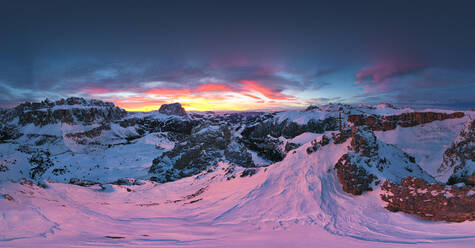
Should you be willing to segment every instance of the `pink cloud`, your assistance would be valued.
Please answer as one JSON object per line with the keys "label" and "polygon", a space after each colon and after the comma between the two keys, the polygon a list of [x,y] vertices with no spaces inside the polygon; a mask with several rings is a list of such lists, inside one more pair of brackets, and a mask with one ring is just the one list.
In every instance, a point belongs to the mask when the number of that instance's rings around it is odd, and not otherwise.
{"label": "pink cloud", "polygon": [[407,74],[422,69],[426,67],[426,65],[420,63],[408,62],[393,61],[389,62],[385,62],[363,68],[360,72],[356,73],[355,77],[358,79],[355,83],[359,84],[365,81],[372,81],[378,83],[385,81],[387,79]]}
{"label": "pink cloud", "polygon": [[363,92],[368,93],[377,93],[390,92],[394,90],[398,90],[403,86],[406,79],[404,76],[415,73],[427,67],[424,63],[416,62],[412,60],[397,58],[390,60],[382,60],[370,66],[362,68],[359,72],[355,74],[356,81],[354,83],[362,86]]}
{"label": "pink cloud", "polygon": [[254,80],[243,80],[240,82],[245,91],[249,90],[261,93],[263,95],[269,99],[276,100],[296,100],[296,98],[291,96],[286,95],[281,93],[281,90],[258,82]]}

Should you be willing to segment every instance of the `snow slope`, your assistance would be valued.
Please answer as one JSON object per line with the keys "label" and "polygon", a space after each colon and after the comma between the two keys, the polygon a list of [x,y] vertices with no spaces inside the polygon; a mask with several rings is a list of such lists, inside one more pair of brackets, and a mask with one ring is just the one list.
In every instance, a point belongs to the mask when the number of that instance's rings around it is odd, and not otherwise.
{"label": "snow slope", "polygon": [[376,131],[374,132],[378,139],[387,143],[396,145],[407,153],[415,157],[418,164],[438,180],[445,183],[450,176],[450,173],[439,174],[437,171],[441,165],[444,151],[447,149],[457,136],[467,121],[470,115],[475,116],[474,112],[466,112],[466,116],[462,118],[450,119],[442,121],[433,121],[433,122],[407,128],[399,126],[395,130],[381,131]]}
{"label": "snow slope", "polygon": [[97,186],[89,188],[51,182],[45,190],[33,185],[4,182],[0,192],[12,196],[14,201],[0,198],[0,246],[9,247],[91,247],[246,247],[307,247],[312,246],[335,247],[403,247],[417,244],[417,247],[472,247],[475,240],[475,223],[441,223],[424,221],[402,213],[392,213],[384,209],[377,190],[356,197],[345,193],[338,181],[333,166],[340,157],[348,151],[349,140],[340,145],[330,144],[309,155],[306,151],[310,144],[304,145],[288,154],[285,159],[266,168],[259,168],[254,176],[241,177],[244,168],[234,167],[221,163],[211,171],[207,171],[198,175],[163,184],[148,182],[144,185],[128,186],[105,185],[103,191]]}

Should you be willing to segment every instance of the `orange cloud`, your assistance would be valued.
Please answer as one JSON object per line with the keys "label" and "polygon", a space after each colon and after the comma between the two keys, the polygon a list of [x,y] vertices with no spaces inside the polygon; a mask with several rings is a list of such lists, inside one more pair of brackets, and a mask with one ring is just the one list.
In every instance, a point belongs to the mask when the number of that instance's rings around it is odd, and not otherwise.
{"label": "orange cloud", "polygon": [[257,81],[251,80],[242,80],[241,83],[242,84],[244,88],[252,90],[260,93],[269,99],[280,100],[296,100],[296,98],[294,97],[283,94],[278,90],[259,83]]}
{"label": "orange cloud", "polygon": [[258,100],[263,100],[259,97],[255,96],[251,94],[245,93],[239,93],[241,94],[248,97]]}
{"label": "orange cloud", "polygon": [[145,92],[146,93],[148,94],[159,95],[171,96],[176,95],[184,95],[191,94],[191,93],[190,89],[172,89],[162,88],[158,88],[156,89],[152,89]]}
{"label": "orange cloud", "polygon": [[231,88],[224,84],[202,84],[196,89],[192,92],[198,92],[196,93],[203,92],[208,92],[225,91],[233,91]]}

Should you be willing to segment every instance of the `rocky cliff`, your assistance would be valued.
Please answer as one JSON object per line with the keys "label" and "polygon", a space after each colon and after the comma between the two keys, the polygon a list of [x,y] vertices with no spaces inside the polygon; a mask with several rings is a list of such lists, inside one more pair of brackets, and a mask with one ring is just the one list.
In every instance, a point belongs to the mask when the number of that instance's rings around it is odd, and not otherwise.
{"label": "rocky cliff", "polygon": [[183,107],[182,107],[180,103],[173,103],[171,104],[164,104],[160,106],[159,112],[163,114],[171,115],[186,116],[187,114]]}
{"label": "rocky cliff", "polygon": [[439,173],[448,172],[452,174],[448,181],[449,184],[453,184],[463,182],[471,185],[475,185],[475,120],[469,119],[460,133],[448,149],[444,152],[442,164],[438,171]]}
{"label": "rocky cliff", "polygon": [[62,123],[74,124],[81,123],[85,125],[89,125],[95,122],[110,121],[118,120],[127,115],[126,111],[113,105],[113,103],[96,100],[86,100],[82,98],[72,97],[66,99],[62,99],[54,102],[47,99],[45,101],[33,103],[29,102],[23,103],[12,109],[7,110],[3,112],[0,118],[3,123],[13,122],[17,118],[20,125],[34,124],[36,126],[44,126],[49,124]]}
{"label": "rocky cliff", "polygon": [[383,193],[381,195],[381,199],[387,203],[386,209],[395,212],[400,211],[414,215],[427,220],[453,222],[462,222],[468,220],[472,221],[475,220],[475,213],[474,209],[475,203],[475,190],[469,186],[447,186],[436,183],[429,184],[424,179],[409,177],[402,180],[400,185],[386,181],[382,186]]}
{"label": "rocky cliff", "polygon": [[423,124],[432,122],[437,120],[440,121],[448,119],[461,118],[465,116],[464,112],[445,113],[431,112],[413,112],[409,113],[404,113],[397,115],[389,115],[385,116],[375,115],[349,115],[347,120],[357,126],[366,126],[375,131],[381,131],[394,130],[397,126],[406,127],[411,127]]}

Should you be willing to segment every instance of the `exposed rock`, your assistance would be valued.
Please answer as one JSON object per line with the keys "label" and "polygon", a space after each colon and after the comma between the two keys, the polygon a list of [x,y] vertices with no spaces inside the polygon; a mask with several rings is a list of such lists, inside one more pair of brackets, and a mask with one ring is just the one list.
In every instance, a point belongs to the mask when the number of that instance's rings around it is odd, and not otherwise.
{"label": "exposed rock", "polygon": [[475,220],[475,192],[473,188],[468,186],[458,187],[455,186],[449,187],[439,184],[429,184],[424,179],[409,177],[402,180],[400,185],[395,184],[387,181],[380,187],[385,191],[381,195],[381,199],[389,204],[385,208],[393,212],[400,211],[415,215],[424,219],[428,220],[452,222],[462,222],[467,220],[471,221]]}
{"label": "exposed rock", "polygon": [[54,164],[50,158],[51,155],[49,151],[45,151],[39,150],[36,153],[32,154],[32,155],[29,160],[29,164],[30,163],[32,167],[30,171],[30,176],[31,178],[36,180],[40,179],[43,174],[50,168],[54,166]]}
{"label": "exposed rock", "polygon": [[197,174],[207,169],[221,161],[226,161],[240,166],[249,167],[254,166],[251,155],[247,152],[243,146],[236,142],[231,140],[231,134],[228,127],[223,125],[201,125],[194,128],[191,135],[187,137],[185,142],[178,143],[172,150],[165,152],[159,157],[155,158],[152,163],[149,173],[161,175],[155,179],[161,182],[166,182],[175,180],[180,178]]}
{"label": "exposed rock", "polygon": [[326,145],[330,144],[330,140],[327,136],[323,135],[318,141],[318,139],[311,141],[310,146],[309,146],[306,151],[308,155],[309,154],[313,153],[317,151],[322,147],[326,146]]}
{"label": "exposed rock", "polygon": [[332,117],[321,120],[310,120],[306,125],[300,125],[294,122],[286,120],[279,122],[276,120],[272,119],[273,115],[264,115],[261,120],[254,125],[247,126],[241,133],[244,137],[251,138],[263,138],[269,135],[273,137],[277,138],[282,136],[289,139],[297,136],[306,132],[318,133],[322,133],[326,131],[330,131],[337,130],[338,126],[338,123],[336,119]]}
{"label": "exposed rock", "polygon": [[253,123],[246,125],[246,126],[241,133],[242,137],[240,141],[249,149],[256,152],[259,156],[263,157],[267,160],[274,162],[279,162],[284,158],[287,152],[298,147],[298,145],[286,142],[285,144],[278,138],[281,137],[290,139],[306,132],[318,133],[322,133],[326,131],[337,129],[337,123],[336,119],[331,117],[323,120],[310,120],[307,124],[302,125],[286,120],[280,122],[274,118],[272,114],[260,115]]}
{"label": "exposed rock", "polygon": [[100,185],[100,183],[88,180],[82,180],[78,178],[71,178],[69,182],[69,184],[71,184],[76,185],[84,187],[89,187],[95,185]]}
{"label": "exposed rock", "polygon": [[84,132],[73,133],[69,133],[65,135],[66,137],[71,138],[79,139],[88,138],[95,138],[101,135],[102,131],[111,129],[110,125],[101,125],[101,126],[94,128]]}
{"label": "exposed rock", "polygon": [[337,170],[337,174],[339,182],[341,183],[344,191],[351,194],[356,195],[360,195],[365,192],[373,190],[371,184],[378,178],[374,175],[369,173],[363,168],[358,166],[352,162],[352,159],[349,154],[344,154],[338,161],[335,167]]}
{"label": "exposed rock", "polygon": [[441,166],[438,170],[439,173],[448,172],[453,172],[448,181],[448,184],[455,184],[461,182],[468,184],[475,185],[474,181],[475,177],[475,120],[469,120],[465,125],[458,136],[446,151],[444,152],[443,159]]}
{"label": "exposed rock", "polygon": [[[387,179],[395,183],[399,183],[399,180],[410,175],[423,178],[432,182],[435,181],[430,175],[423,171],[421,167],[415,163],[415,159],[396,147],[377,140],[372,131],[365,127],[352,127],[351,132],[350,151],[342,156],[335,165],[338,179],[341,184],[345,192],[355,195],[359,195],[367,191],[370,191],[383,180]],[[339,143],[343,137],[349,137],[349,132],[345,130],[342,134],[335,135],[329,140],[324,144],[337,140]]]}
{"label": "exposed rock", "polygon": [[258,155],[270,161],[275,162],[281,161],[285,156],[285,152],[282,148],[283,142],[277,138],[269,137],[263,138],[243,138],[239,141],[244,144],[247,148],[253,151],[257,152]]}
{"label": "exposed rock", "polygon": [[299,146],[300,148],[300,144],[298,144],[290,142],[286,142],[285,147],[285,151],[286,153],[290,151],[298,148]]}
{"label": "exposed rock", "polygon": [[7,194],[0,194],[1,197],[9,201],[14,201],[14,199],[11,195]]}
{"label": "exposed rock", "polygon": [[240,177],[244,177],[251,176],[257,173],[257,170],[255,169],[247,169],[245,170],[241,173]]}
{"label": "exposed rock", "polygon": [[[53,102],[47,100],[37,103],[24,102],[13,109],[3,111],[2,116],[2,122],[6,123],[12,121],[17,118],[20,125],[34,124],[36,126],[43,126],[60,122],[64,123],[73,124],[75,121],[82,122],[87,125],[99,121],[108,121],[117,120],[123,118],[127,113],[125,110],[115,107],[113,103],[98,101],[100,100],[86,100],[82,98],[73,97],[71,98],[63,99]],[[54,109],[55,105],[58,109]]]}
{"label": "exposed rock", "polygon": [[371,116],[363,115],[348,115],[348,121],[353,123],[356,126],[362,126],[364,125],[375,131],[381,131],[394,130],[397,126],[406,127],[410,127],[423,124],[432,122],[438,120],[452,119],[464,117],[464,112],[456,112],[449,114],[445,113],[427,112],[413,112],[409,113],[403,113],[399,115],[384,116],[370,115]]}
{"label": "exposed rock", "polygon": [[170,104],[165,104],[161,105],[160,110],[159,108],[159,113],[165,114],[167,115],[171,115],[186,116],[187,114],[183,107],[182,107],[180,103],[174,103]]}
{"label": "exposed rock", "polygon": [[472,185],[470,186],[475,186],[475,172],[473,173],[472,174],[472,175],[464,180],[465,184]]}
{"label": "exposed rock", "polygon": [[190,135],[193,129],[200,124],[200,121],[188,119],[175,118],[171,118],[166,120],[159,120],[151,118],[129,118],[120,121],[120,126],[124,128],[132,126],[136,126],[137,130],[143,130],[143,132],[147,132],[151,133],[156,132],[170,132],[183,134]]}
{"label": "exposed rock", "polygon": [[0,143],[2,143],[8,140],[16,139],[22,136],[22,135],[24,135],[19,132],[17,127],[3,123],[0,122]]}
{"label": "exposed rock", "polygon": [[121,178],[109,184],[122,185],[130,186],[135,185],[143,185],[144,183],[143,181],[133,178]]}
{"label": "exposed rock", "polygon": [[247,150],[245,146],[239,144],[239,143],[232,141],[226,148],[224,152],[225,159],[233,164],[238,165],[244,167],[254,167],[255,165],[252,159],[251,155]]}

